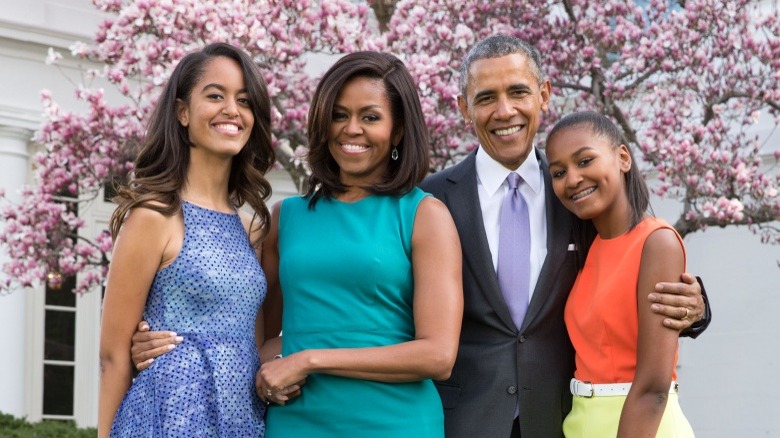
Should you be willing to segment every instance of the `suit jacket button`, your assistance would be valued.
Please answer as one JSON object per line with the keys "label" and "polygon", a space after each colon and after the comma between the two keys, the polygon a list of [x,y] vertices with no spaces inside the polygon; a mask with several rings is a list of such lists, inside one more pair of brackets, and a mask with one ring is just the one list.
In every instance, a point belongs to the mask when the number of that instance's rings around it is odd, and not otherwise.
{"label": "suit jacket button", "polygon": [[518,338],[518,342],[520,343],[524,343],[527,339],[524,335],[522,335]]}
{"label": "suit jacket button", "polygon": [[507,388],[507,393],[511,395],[516,394],[517,390],[516,386],[512,385]]}

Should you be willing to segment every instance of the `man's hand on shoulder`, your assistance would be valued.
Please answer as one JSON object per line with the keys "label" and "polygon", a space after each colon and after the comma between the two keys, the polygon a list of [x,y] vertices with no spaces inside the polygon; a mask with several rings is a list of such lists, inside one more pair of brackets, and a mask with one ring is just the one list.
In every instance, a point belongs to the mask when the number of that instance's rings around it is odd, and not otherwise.
{"label": "man's hand on shoulder", "polygon": [[648,294],[648,299],[651,303],[651,311],[666,317],[663,322],[664,326],[677,330],[686,330],[704,317],[706,307],[702,294],[702,288],[694,276],[688,273],[683,273],[680,282],[674,283],[662,282],[655,285],[655,292]]}

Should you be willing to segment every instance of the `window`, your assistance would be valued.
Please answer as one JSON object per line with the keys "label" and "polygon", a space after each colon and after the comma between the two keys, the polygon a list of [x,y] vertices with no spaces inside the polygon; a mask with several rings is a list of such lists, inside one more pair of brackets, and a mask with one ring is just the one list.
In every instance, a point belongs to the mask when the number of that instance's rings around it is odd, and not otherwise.
{"label": "window", "polygon": [[50,282],[45,288],[44,326],[43,391],[43,402],[42,419],[74,419],[74,392],[76,308],[76,296],[73,292],[75,285],[75,277],[69,277],[58,281]]}

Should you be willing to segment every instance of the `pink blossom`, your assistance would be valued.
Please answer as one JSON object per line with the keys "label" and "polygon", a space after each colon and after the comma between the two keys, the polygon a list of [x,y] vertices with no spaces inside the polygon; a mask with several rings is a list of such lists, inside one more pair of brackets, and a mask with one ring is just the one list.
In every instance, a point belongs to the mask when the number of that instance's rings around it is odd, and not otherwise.
{"label": "pink blossom", "polygon": [[[103,283],[112,243],[106,230],[92,236],[84,235],[84,223],[75,212],[96,196],[106,180],[129,173],[150,112],[174,65],[188,52],[212,41],[227,41],[245,49],[258,61],[272,95],[273,142],[299,187],[305,179],[306,123],[310,97],[317,79],[306,72],[306,56],[310,53],[336,54],[365,49],[386,50],[402,57],[416,81],[431,140],[431,166],[436,169],[453,164],[477,146],[476,136],[457,113],[458,69],[468,49],[481,39],[497,32],[523,37],[541,51],[543,71],[554,85],[550,111],[543,116],[536,142],[540,147],[560,111],[595,109],[617,120],[646,165],[658,172],[656,194],[684,199],[686,212],[680,219],[692,230],[703,230],[712,225],[748,224],[764,242],[780,243],[780,232],[760,225],[780,218],[779,177],[777,167],[763,166],[762,153],[780,161],[780,151],[760,149],[766,138],[757,138],[752,128],[761,119],[780,126],[780,22],[776,5],[770,5],[758,16],[757,3],[746,0],[687,0],[682,7],[670,0],[651,0],[648,6],[614,0],[572,2],[571,15],[562,10],[559,1],[400,0],[384,34],[369,24],[367,2],[267,0],[229,2],[214,0],[92,0],[97,9],[110,14],[89,43],[73,43],[71,53],[102,67],[88,70],[83,77],[107,80],[128,99],[120,105],[105,101],[104,91],[82,83],[73,91],[87,110],[77,112],[62,109],[48,90],[40,93],[44,122],[33,139],[46,150],[33,157],[35,184],[22,189],[22,202],[12,205],[0,190],[0,242],[12,260],[1,267],[10,280],[0,285],[0,292],[46,281],[48,273],[79,274],[78,291],[87,291]],[[53,50],[48,57],[52,64],[60,58]]]}

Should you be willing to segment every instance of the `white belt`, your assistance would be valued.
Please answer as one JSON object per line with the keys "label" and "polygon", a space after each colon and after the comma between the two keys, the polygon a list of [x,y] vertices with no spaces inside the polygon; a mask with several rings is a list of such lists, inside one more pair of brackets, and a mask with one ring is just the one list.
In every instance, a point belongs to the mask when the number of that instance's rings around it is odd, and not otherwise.
{"label": "white belt", "polygon": [[[590,382],[584,382],[573,378],[570,382],[570,390],[573,395],[583,397],[590,398],[596,396],[623,396],[627,395],[631,387],[631,383],[599,384],[594,384]],[[670,387],[669,393],[676,393],[678,389],[678,384],[676,381],[672,381]]]}

